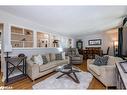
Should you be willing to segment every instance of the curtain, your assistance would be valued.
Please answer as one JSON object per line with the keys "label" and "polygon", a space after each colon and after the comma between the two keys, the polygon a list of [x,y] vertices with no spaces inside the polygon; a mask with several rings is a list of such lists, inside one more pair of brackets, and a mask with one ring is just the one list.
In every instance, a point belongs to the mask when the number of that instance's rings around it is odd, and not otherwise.
{"label": "curtain", "polygon": [[122,27],[118,29],[118,56],[121,57],[122,57],[122,53],[123,43],[123,28]]}

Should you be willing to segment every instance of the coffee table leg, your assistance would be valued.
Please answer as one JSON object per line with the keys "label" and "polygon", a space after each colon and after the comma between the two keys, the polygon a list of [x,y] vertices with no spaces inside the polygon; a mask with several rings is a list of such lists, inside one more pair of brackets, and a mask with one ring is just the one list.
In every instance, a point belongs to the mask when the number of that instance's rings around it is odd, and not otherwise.
{"label": "coffee table leg", "polygon": [[77,75],[73,72],[75,78],[77,83],[80,83],[78,77],[77,79]]}
{"label": "coffee table leg", "polygon": [[63,76],[64,75],[66,74],[62,74],[55,79],[57,79]]}

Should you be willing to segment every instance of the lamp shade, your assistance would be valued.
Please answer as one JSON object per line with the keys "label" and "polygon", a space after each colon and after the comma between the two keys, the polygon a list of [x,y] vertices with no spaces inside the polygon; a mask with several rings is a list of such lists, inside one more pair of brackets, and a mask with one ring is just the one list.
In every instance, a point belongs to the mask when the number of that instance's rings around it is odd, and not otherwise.
{"label": "lamp shade", "polygon": [[114,41],[114,46],[118,46],[118,41]]}
{"label": "lamp shade", "polygon": [[12,45],[10,44],[6,45],[5,44],[4,51],[5,52],[12,52]]}

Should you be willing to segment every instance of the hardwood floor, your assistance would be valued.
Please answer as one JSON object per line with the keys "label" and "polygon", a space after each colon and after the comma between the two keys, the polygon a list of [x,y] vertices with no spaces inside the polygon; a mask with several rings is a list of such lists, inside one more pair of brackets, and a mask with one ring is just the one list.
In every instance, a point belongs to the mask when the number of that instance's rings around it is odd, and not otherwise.
{"label": "hardwood floor", "polygon": [[[54,74],[56,73],[54,72],[51,73],[40,78],[39,78],[33,82],[28,78],[24,79],[9,85],[8,86],[13,88],[14,89],[32,89],[32,85],[37,83],[49,77]],[[91,83],[90,84],[88,89],[105,89],[104,85],[95,78],[93,78]],[[86,71],[87,71],[87,68],[86,61],[84,61],[83,64],[74,65],[80,68],[81,70]],[[2,78],[2,73],[0,73],[0,86],[1,86],[5,85],[1,82]]]}

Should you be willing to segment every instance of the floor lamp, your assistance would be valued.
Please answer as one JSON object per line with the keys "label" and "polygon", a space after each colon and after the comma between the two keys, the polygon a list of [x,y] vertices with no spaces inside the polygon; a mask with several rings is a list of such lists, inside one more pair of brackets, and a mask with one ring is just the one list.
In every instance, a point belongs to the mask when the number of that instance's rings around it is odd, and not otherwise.
{"label": "floor lamp", "polygon": [[114,52],[114,56],[117,56],[118,54],[118,41],[113,41],[113,46]]}

